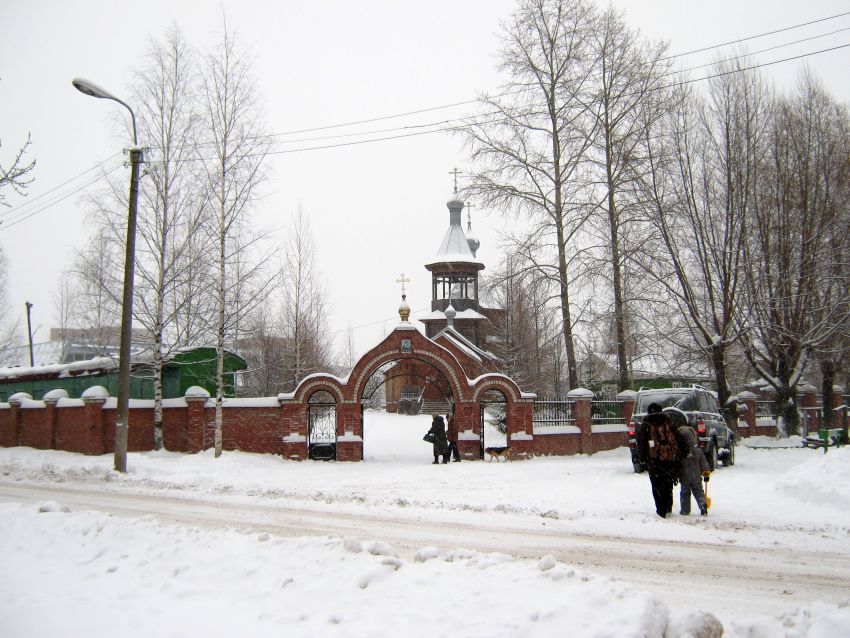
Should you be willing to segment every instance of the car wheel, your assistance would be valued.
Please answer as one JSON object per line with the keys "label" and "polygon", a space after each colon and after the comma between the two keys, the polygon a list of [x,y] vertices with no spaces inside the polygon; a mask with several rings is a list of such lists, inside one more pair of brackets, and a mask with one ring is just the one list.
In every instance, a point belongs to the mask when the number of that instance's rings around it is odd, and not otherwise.
{"label": "car wheel", "polygon": [[736,447],[734,439],[730,441],[726,459],[724,463],[725,466],[733,466],[735,463],[735,447]]}
{"label": "car wheel", "polygon": [[718,453],[716,443],[715,441],[712,441],[710,450],[709,451],[709,459],[708,459],[711,471],[715,471],[718,466]]}
{"label": "car wheel", "polygon": [[633,462],[633,468],[635,473],[642,473],[645,469],[645,467],[641,464],[637,462]]}

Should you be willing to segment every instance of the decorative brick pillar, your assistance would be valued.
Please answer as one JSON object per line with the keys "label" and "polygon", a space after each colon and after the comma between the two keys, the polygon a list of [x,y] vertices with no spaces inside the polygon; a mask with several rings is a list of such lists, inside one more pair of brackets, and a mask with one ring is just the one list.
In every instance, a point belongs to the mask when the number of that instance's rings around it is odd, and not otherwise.
{"label": "decorative brick pillar", "polygon": [[363,457],[363,426],[359,403],[337,403],[336,461],[361,461]]}
{"label": "decorative brick pillar", "polygon": [[801,434],[805,437],[808,433],[812,433],[816,434],[818,429],[821,427],[820,420],[817,413],[817,398],[816,396],[817,388],[809,384],[805,384],[798,387],[799,396],[799,404],[804,414],[808,418],[803,421],[801,429]]}
{"label": "decorative brick pillar", "polygon": [[114,448],[111,442],[107,441],[104,412],[104,405],[109,397],[108,391],[102,386],[94,386],[85,390],[80,397],[84,403],[84,440],[79,443],[84,455],[101,455]]}
{"label": "decorative brick pillar", "polygon": [[533,401],[520,401],[507,404],[509,429],[509,444],[511,448],[511,459],[529,458],[533,456],[534,449],[533,418],[532,412],[533,406]]}
{"label": "decorative brick pillar", "polygon": [[583,388],[576,388],[567,393],[567,397],[574,401],[573,416],[575,420],[575,425],[581,430],[581,448],[580,452],[586,454],[592,454],[594,450],[593,444],[591,424],[591,404],[593,397],[593,392]]}
{"label": "decorative brick pillar", "polygon": [[[843,403],[843,388],[838,385],[834,385],[832,395],[833,417],[833,428],[846,428],[845,417],[846,409],[842,409]],[[827,418],[825,414],[823,418]]]}
{"label": "decorative brick pillar", "polygon": [[206,403],[210,398],[210,394],[206,389],[199,386],[193,386],[188,388],[185,394],[185,398],[187,405],[186,437],[185,444],[185,452],[192,453],[198,453],[205,449],[204,443],[205,429]]}
{"label": "decorative brick pillar", "polygon": [[621,401],[620,417],[621,417],[623,423],[629,425],[634,411],[634,406],[637,394],[634,390],[625,390],[616,395],[616,400]]}
{"label": "decorative brick pillar", "polygon": [[755,404],[757,397],[754,393],[747,391],[743,391],[737,394],[738,403],[746,407],[742,414],[739,414],[737,435],[739,438],[753,436],[756,434],[756,411]]}
{"label": "decorative brick pillar", "polygon": [[58,416],[57,407],[59,399],[68,399],[68,394],[66,390],[60,388],[52,390],[46,393],[43,398],[47,413],[47,417],[50,430],[50,449],[56,449],[56,443]]}
{"label": "decorative brick pillar", "polygon": [[33,398],[28,393],[22,392],[18,392],[9,397],[8,402],[10,406],[11,418],[11,424],[12,436],[10,437],[13,446],[20,446],[21,444],[24,424],[23,419],[23,413],[21,409],[21,404],[26,400],[30,400]]}
{"label": "decorative brick pillar", "polygon": [[285,459],[301,461],[308,459],[307,426],[307,419],[306,406],[302,403],[293,403],[287,395],[282,394],[277,397],[281,405],[282,415],[280,446],[280,454]]}
{"label": "decorative brick pillar", "polygon": [[458,428],[458,450],[463,460],[481,460],[481,440],[480,436],[481,418],[481,403],[469,402],[463,402],[455,404],[455,421]]}

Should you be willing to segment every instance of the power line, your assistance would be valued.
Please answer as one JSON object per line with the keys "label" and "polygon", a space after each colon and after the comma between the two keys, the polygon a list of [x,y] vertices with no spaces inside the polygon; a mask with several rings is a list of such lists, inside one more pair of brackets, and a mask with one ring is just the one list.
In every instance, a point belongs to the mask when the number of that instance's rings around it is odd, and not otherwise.
{"label": "power line", "polygon": [[[275,144],[290,144],[327,139],[335,139],[421,128],[429,128],[427,130],[354,141],[290,149],[275,150],[247,156],[279,155],[346,147],[457,130],[461,127],[450,123],[490,116],[497,112],[454,118],[423,124],[336,135],[303,140],[280,141]],[[50,190],[15,208],[4,212],[10,219],[17,215],[17,219],[0,225],[0,230],[5,230],[53,206],[98,181],[99,176],[63,195],[30,212],[25,211],[37,201],[105,163],[109,160],[104,160]],[[392,119],[465,105],[479,103],[478,99],[462,101],[395,114],[262,136],[271,138],[286,135],[327,130]],[[661,90],[703,81],[735,73],[739,73],[849,47],[849,43],[820,50],[731,70],[658,87],[651,90]],[[847,12],[818,20],[807,22],[766,33],[665,58],[679,57],[697,52],[792,29],[844,16],[850,14]],[[765,49],[770,50],[834,34],[849,29],[840,29],[833,32]],[[193,158],[180,161],[202,161],[210,158]],[[495,97],[509,96],[518,92],[506,92]],[[726,60],[740,59],[748,54],[743,54]],[[712,65],[700,65],[690,70],[697,69]],[[106,172],[112,173],[118,166]]]}
{"label": "power line", "polygon": [[99,181],[105,176],[113,172],[123,165],[119,164],[108,170],[102,175],[96,175],[87,182],[66,193],[62,194],[51,200],[45,203],[40,207],[34,210],[22,212],[14,208],[10,217],[0,222],[0,232],[13,227],[22,222],[27,220],[78,193]]}
{"label": "power line", "polygon": [[714,66],[728,62],[756,56],[767,52],[826,37],[850,30],[850,27],[845,27],[834,31],[773,46],[751,52],[746,52],[716,61],[679,70],[675,70],[664,74],[664,76],[669,76]]}
{"label": "power line", "polygon": [[32,206],[39,200],[49,195],[86,174],[103,166],[120,153],[117,152],[99,162],[52,188],[31,198],[14,208],[0,211],[0,215],[16,213],[27,207]]}
{"label": "power line", "polygon": [[779,33],[818,23],[823,22],[850,15],[850,11],[807,22],[795,24],[787,27],[742,38],[681,53],[674,54],[660,59],[666,60],[715,49]]}

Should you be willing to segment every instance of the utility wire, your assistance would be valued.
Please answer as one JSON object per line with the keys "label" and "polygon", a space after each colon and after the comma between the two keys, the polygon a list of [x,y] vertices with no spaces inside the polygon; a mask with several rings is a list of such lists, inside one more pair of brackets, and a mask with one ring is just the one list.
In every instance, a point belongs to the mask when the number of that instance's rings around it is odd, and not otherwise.
{"label": "utility wire", "polygon": [[755,51],[743,53],[719,60],[679,70],[674,70],[664,74],[664,76],[675,75],[709,67],[745,58],[753,57],[767,52],[826,37],[850,30],[850,26],[833,31],[790,42],[769,47]]}
{"label": "utility wire", "polygon": [[102,167],[108,162],[115,158],[119,153],[117,152],[112,155],[88,168],[74,176],[52,188],[31,198],[12,209],[0,210],[0,216],[19,212],[23,209],[32,206],[41,199],[47,196],[92,171]]}
{"label": "utility wire", "polygon": [[850,15],[850,11],[839,14],[802,23],[795,24],[790,26],[734,40],[693,50],[667,56],[660,60],[664,60],[687,56],[692,54],[711,50],[771,35],[830,20]]}
{"label": "utility wire", "polygon": [[[469,116],[418,125],[411,125],[383,130],[327,136],[327,139],[333,139],[415,128],[430,128],[430,130],[420,131],[369,139],[292,149],[270,151],[248,156],[278,155],[330,149],[392,140],[450,131],[460,129],[459,125],[449,126],[451,122],[473,119],[477,117],[486,117],[494,113],[489,113],[476,116]],[[38,199],[44,197],[85,174],[104,164],[107,159],[18,207],[4,212],[11,219],[15,214],[19,216],[9,223],[0,223],[0,230],[4,230],[41,212],[89,186],[98,180],[100,176],[28,213],[24,210]],[[264,137],[274,137],[341,128],[413,115],[478,103],[479,99],[474,99],[401,113],[274,134]],[[756,69],[849,47],[849,43],[829,48],[727,71],[657,87],[652,90],[661,90],[694,83],[728,75]],[[720,47],[849,15],[850,11],[825,18],[795,25],[733,41],[662,58],[669,59]],[[766,49],[765,51],[834,34],[848,29],[840,29],[833,32]],[[299,143],[303,141],[316,141],[324,139],[320,137],[315,140],[284,140],[276,143]],[[196,158],[181,161],[197,161],[210,158]],[[495,97],[507,96],[517,92],[508,92]],[[733,60],[748,55],[743,54],[726,60]],[[702,68],[709,65],[702,65],[692,69]],[[106,172],[112,173],[116,167]]]}
{"label": "utility wire", "polygon": [[123,165],[119,164],[108,170],[102,175],[96,175],[88,181],[72,190],[58,196],[42,205],[34,210],[20,212],[16,208],[11,216],[0,223],[0,231],[4,231],[17,225],[48,209],[66,199],[80,192],[101,180],[103,176],[111,174]]}

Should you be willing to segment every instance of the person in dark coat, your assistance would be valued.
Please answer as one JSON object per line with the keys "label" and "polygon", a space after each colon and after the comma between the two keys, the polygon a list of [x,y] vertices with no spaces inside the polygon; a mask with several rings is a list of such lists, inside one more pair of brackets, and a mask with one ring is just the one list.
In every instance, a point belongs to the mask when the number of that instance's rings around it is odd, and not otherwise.
{"label": "person in dark coat", "polygon": [[447,429],[448,451],[454,462],[460,462],[461,460],[458,447],[458,441],[459,435],[458,428],[453,415],[446,415]]}
{"label": "person in dark coat", "polygon": [[444,463],[449,463],[448,453],[449,449],[446,433],[445,424],[443,417],[437,414],[433,416],[432,425],[428,433],[434,436],[433,445],[433,453],[434,459],[433,464],[438,464],[441,455]]}
{"label": "person in dark coat", "polygon": [[701,515],[707,516],[707,503],[702,483],[703,476],[707,482],[710,472],[710,468],[703,452],[698,446],[696,432],[689,426],[680,426],[679,431],[680,435],[688,442],[689,452],[687,457],[683,460],[680,478],[680,514],[689,516],[691,508],[691,494],[697,502]]}
{"label": "person in dark coat", "polygon": [[668,415],[663,412],[659,404],[653,403],[648,406],[647,413],[636,432],[639,459],[646,465],[650,480],[657,514],[664,519],[672,512],[673,502],[673,487],[679,478],[682,460],[687,456],[688,450],[686,443],[672,423]]}

